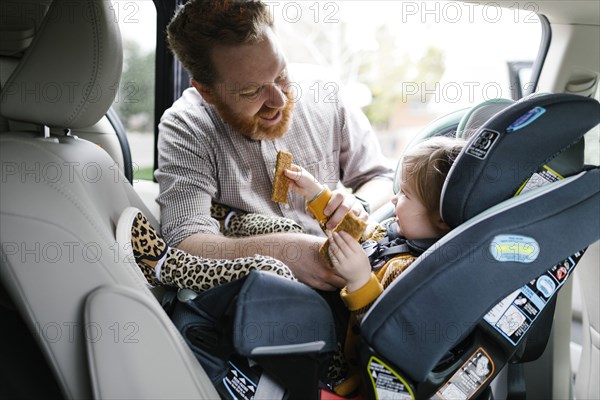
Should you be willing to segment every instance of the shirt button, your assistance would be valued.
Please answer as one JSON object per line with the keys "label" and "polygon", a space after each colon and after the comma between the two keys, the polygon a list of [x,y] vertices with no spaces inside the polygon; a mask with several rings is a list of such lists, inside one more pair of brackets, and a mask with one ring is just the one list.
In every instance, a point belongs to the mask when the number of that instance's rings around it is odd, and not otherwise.
{"label": "shirt button", "polygon": [[286,210],[289,210],[290,208],[289,204],[285,204],[284,207]]}

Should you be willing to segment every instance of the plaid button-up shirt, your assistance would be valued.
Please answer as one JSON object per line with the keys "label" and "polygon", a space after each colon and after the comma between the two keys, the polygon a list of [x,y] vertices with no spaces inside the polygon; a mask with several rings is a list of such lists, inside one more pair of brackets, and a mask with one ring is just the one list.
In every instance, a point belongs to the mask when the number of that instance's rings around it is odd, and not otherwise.
{"label": "plaid button-up shirt", "polygon": [[304,167],[321,182],[334,189],[340,184],[355,190],[368,181],[375,178],[392,179],[392,170],[386,165],[377,140],[366,117],[359,111],[346,108],[341,100],[328,97],[318,98],[315,84],[297,90],[292,121],[289,131],[281,138],[271,141],[253,141],[236,132],[220,118],[216,110],[204,101],[194,88],[189,88],[163,115],[159,128],[158,152],[159,156],[158,169],[155,174],[160,186],[160,194],[157,200],[161,209],[161,223],[163,236],[173,246],[195,233],[219,233],[219,223],[210,216],[210,204],[214,201],[243,211],[288,217],[300,223],[307,233],[323,235],[318,223],[306,213],[305,202],[302,197],[290,191],[287,205],[270,201],[276,156],[279,149],[293,153],[293,162]]}

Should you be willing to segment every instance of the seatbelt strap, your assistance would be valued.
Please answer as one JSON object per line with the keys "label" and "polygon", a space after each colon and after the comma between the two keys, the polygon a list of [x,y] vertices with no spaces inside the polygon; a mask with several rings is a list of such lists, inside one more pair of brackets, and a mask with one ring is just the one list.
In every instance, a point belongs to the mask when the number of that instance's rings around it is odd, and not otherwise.
{"label": "seatbelt strap", "polygon": [[279,400],[283,398],[285,391],[282,387],[269,377],[269,375],[263,372],[259,380],[254,398],[254,400]]}
{"label": "seatbelt strap", "polygon": [[378,254],[380,258],[389,257],[387,256],[392,256],[404,253],[408,253],[411,249],[409,247],[406,243],[402,244],[398,244],[392,247],[390,247],[382,251]]}
{"label": "seatbelt strap", "polygon": [[507,364],[507,400],[526,400],[526,387],[524,365],[525,364],[519,363],[515,364]]}

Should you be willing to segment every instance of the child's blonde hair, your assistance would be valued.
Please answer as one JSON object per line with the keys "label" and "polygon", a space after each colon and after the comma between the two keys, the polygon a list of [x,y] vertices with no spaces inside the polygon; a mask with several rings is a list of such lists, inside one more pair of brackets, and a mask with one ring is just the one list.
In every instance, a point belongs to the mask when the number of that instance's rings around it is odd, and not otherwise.
{"label": "child's blonde hair", "polygon": [[409,185],[418,199],[432,215],[439,215],[441,191],[447,175],[454,161],[466,143],[464,140],[450,137],[433,137],[417,144],[406,150],[402,159],[402,182]]}

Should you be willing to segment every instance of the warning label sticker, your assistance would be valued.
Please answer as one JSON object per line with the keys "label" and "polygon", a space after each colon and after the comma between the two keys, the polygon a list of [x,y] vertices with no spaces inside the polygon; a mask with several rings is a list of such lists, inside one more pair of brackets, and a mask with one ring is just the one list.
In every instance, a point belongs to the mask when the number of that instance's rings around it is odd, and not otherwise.
{"label": "warning label sticker", "polygon": [[376,357],[372,356],[369,361],[367,367],[376,396],[377,400],[414,400],[414,395],[412,390],[405,380],[390,368],[382,361]]}
{"label": "warning label sticker", "polygon": [[530,177],[518,190],[515,195],[522,193],[524,193],[528,191],[545,185],[563,179],[563,177],[555,171],[545,165]]}
{"label": "warning label sticker", "polygon": [[472,397],[494,373],[494,365],[492,360],[486,352],[482,348],[478,348],[468,360],[460,367],[446,384],[441,387],[434,398],[438,399],[455,400],[465,400]]}
{"label": "warning label sticker", "polygon": [[257,387],[257,383],[250,379],[233,364],[229,361],[229,370],[222,382],[225,387],[232,397],[233,399],[246,400],[253,400]]}
{"label": "warning label sticker", "polygon": [[485,321],[509,341],[512,345],[516,346],[525,334],[553,294],[562,286],[583,254],[578,252],[572,256],[555,265],[542,275],[512,293],[501,301],[484,316]]}

